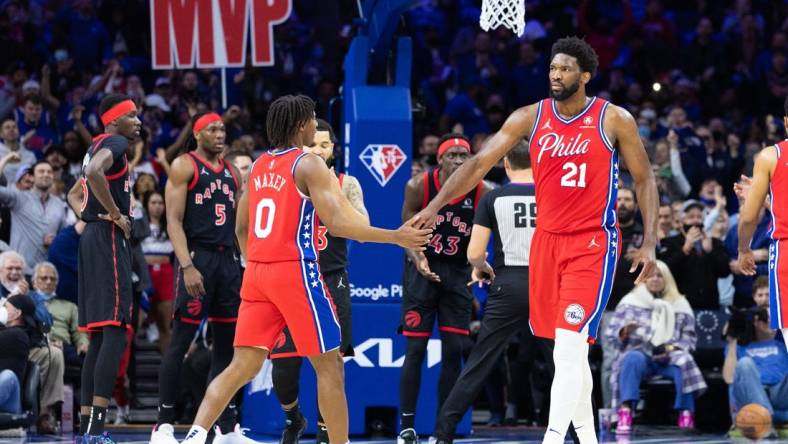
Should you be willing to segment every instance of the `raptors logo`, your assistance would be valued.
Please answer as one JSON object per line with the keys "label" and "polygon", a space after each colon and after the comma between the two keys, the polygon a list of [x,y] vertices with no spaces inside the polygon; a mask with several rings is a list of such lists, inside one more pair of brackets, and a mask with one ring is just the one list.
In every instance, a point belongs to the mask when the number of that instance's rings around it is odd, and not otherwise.
{"label": "raptors logo", "polygon": [[283,330],[278,336],[275,341],[274,345],[274,349],[278,349],[284,346],[286,342],[286,336]]}
{"label": "raptors logo", "polygon": [[202,303],[200,299],[194,299],[190,300],[187,304],[187,311],[190,315],[194,317],[198,317],[201,313],[202,309]]}
{"label": "raptors logo", "polygon": [[414,310],[409,310],[411,311],[406,312],[404,319],[405,321],[405,325],[410,328],[414,328],[418,327],[421,323],[421,316],[418,312]]}

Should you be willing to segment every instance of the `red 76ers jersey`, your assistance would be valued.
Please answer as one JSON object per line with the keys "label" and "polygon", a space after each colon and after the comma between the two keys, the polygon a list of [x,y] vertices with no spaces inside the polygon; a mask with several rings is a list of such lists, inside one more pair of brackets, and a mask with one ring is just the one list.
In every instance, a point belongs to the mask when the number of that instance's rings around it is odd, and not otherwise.
{"label": "red 76ers jersey", "polygon": [[618,179],[618,153],[604,133],[603,118],[609,102],[593,97],[583,110],[569,120],[560,116],[552,99],[546,99],[539,102],[537,116],[529,141],[529,148],[536,187],[537,217],[537,228],[552,233],[575,233],[603,227],[617,227],[616,208],[616,190]]}
{"label": "red 76ers jersey", "polygon": [[247,251],[247,261],[265,263],[293,261],[317,261],[317,220],[314,208],[310,200],[298,190],[295,180],[295,171],[298,161],[306,154],[298,148],[291,148],[283,151],[263,153],[254,163],[251,168],[248,183],[248,197],[249,219]]}

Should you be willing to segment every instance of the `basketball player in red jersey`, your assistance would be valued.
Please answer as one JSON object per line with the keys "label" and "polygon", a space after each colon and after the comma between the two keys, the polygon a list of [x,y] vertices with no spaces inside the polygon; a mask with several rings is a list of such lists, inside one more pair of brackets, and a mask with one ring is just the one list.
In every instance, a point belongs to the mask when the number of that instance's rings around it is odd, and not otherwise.
{"label": "basketball player in red jersey", "polygon": [[[786,254],[788,242],[788,140],[784,140],[762,150],[755,158],[752,182],[739,216],[739,247],[738,263],[744,275],[756,275],[756,268],[754,254],[750,247],[752,237],[757,225],[759,212],[768,194],[771,194],[771,209],[772,219],[770,235],[773,241],[769,250],[770,316],[771,328],[781,329],[783,338],[788,348],[788,299],[785,295],[788,290],[788,259],[781,258],[781,253]],[[788,128],[788,97],[784,104],[784,122]]]}
{"label": "basketball player in red jersey", "polygon": [[575,37],[559,39],[553,46],[549,74],[551,98],[516,110],[480,152],[466,163],[447,180],[440,192],[410,223],[420,226],[432,226],[440,208],[454,198],[468,192],[519,140],[528,139],[536,187],[537,213],[536,229],[531,247],[530,290],[530,322],[535,335],[556,340],[554,350],[555,374],[552,386],[549,425],[543,443],[563,443],[568,426],[572,421],[581,443],[596,443],[591,399],[592,379],[587,357],[588,345],[595,337],[610,291],[620,247],[615,205],[618,176],[618,156],[620,152],[636,184],[636,191],[643,217],[644,241],[633,260],[632,272],[642,265],[636,284],[648,277],[654,271],[658,199],[656,184],[633,117],[625,110],[598,98],[586,96],[585,88],[598,66],[597,55],[586,42]]}
{"label": "basketball player in red jersey", "polygon": [[364,216],[354,209],[340,189],[337,177],[330,171],[322,158],[302,151],[299,147],[312,145],[317,124],[314,113],[314,102],[308,97],[287,95],[275,100],[269,109],[266,121],[267,134],[274,149],[258,158],[253,165],[245,190],[238,204],[236,235],[247,264],[242,286],[232,363],[210,383],[185,443],[204,444],[208,430],[236,392],[257,374],[281,332],[287,326],[299,355],[309,357],[317,375],[318,401],[327,426],[330,442],[342,444],[348,442],[348,422],[342,361],[339,356],[340,329],[331,298],[317,264],[317,238],[316,215],[334,236],[361,241],[398,244],[405,248],[423,249],[431,235],[431,230],[417,229],[404,225],[395,231],[371,227]]}

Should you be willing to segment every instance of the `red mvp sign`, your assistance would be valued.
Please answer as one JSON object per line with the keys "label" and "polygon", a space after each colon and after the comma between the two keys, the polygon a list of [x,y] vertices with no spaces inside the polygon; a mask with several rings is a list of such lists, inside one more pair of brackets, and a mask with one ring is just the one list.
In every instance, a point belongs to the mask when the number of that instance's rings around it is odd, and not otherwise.
{"label": "red mvp sign", "polygon": [[270,66],[274,64],[274,47],[273,26],[287,20],[292,10],[292,0],[150,0],[153,69],[240,67],[244,67],[248,37],[251,30],[252,62],[253,66]]}

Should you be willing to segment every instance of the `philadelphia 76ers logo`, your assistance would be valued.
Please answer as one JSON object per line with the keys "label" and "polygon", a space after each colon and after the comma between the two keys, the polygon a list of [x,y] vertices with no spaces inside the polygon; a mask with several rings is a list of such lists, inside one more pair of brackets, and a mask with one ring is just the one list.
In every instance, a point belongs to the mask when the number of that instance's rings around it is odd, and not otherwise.
{"label": "philadelphia 76ers logo", "polygon": [[392,144],[369,144],[361,153],[359,157],[373,177],[376,179],[381,186],[385,186],[405,161],[407,157],[398,145]]}

